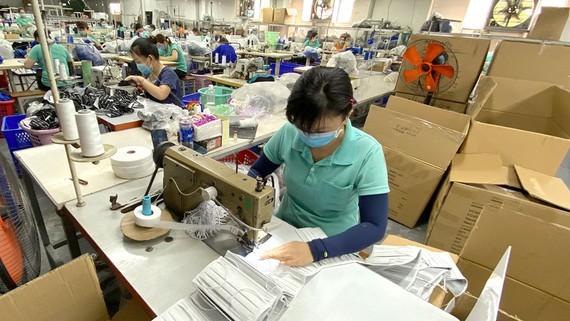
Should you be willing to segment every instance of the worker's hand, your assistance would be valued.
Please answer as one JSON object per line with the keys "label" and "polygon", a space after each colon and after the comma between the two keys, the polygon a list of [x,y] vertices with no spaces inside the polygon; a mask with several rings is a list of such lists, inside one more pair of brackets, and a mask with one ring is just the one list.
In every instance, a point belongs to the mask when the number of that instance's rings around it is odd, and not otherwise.
{"label": "worker's hand", "polygon": [[31,52],[31,48],[27,48],[26,51],[27,55],[28,54]]}
{"label": "worker's hand", "polygon": [[308,244],[304,242],[293,241],[265,252],[261,257],[263,259],[272,259],[279,260],[281,264],[289,266],[303,266],[313,262],[313,257],[310,249]]}
{"label": "worker's hand", "polygon": [[138,85],[142,84],[144,82],[145,78],[141,76],[131,75],[133,76],[128,76],[128,77],[124,79],[127,81],[133,81]]}

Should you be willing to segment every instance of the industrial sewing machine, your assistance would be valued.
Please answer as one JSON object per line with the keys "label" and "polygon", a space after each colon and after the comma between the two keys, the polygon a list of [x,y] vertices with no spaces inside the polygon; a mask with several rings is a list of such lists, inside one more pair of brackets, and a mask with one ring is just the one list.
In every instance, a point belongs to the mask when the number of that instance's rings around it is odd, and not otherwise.
{"label": "industrial sewing machine", "polygon": [[[274,188],[264,185],[263,181],[254,179],[231,168],[226,165],[180,145],[175,145],[167,148],[161,161],[164,169],[163,194],[165,205],[179,221],[186,211],[196,208],[204,199],[202,195],[203,190],[209,187],[214,187],[217,191],[216,202],[249,226],[259,229],[270,222],[274,209]],[[237,241],[237,237],[230,233],[219,231],[216,237],[203,241],[223,256],[228,249],[237,252],[244,252],[243,239],[241,246]],[[248,229],[246,234],[248,240],[255,244],[261,242],[267,234],[259,230]]]}
{"label": "industrial sewing machine", "polygon": [[265,74],[264,67],[264,63],[261,57],[255,58],[242,58],[237,60],[235,69],[231,72],[230,77],[233,78],[248,80],[258,74]]}
{"label": "industrial sewing machine", "polygon": [[109,64],[104,66],[93,66],[91,69],[91,82],[94,87],[98,87],[102,85],[107,82],[115,80],[117,83],[121,78],[122,74],[122,70],[116,64],[110,65]]}

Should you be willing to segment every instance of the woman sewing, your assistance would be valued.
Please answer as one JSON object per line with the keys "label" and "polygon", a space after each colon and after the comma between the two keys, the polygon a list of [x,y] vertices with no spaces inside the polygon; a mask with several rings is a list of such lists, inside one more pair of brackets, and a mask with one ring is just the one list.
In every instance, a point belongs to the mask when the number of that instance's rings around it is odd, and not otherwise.
{"label": "woman sewing", "polygon": [[319,48],[320,44],[317,38],[318,38],[318,34],[316,31],[312,31],[312,30],[308,32],[307,36],[307,40],[304,42],[303,47],[305,47],[309,46],[313,48]]}
{"label": "woman sewing", "polygon": [[182,106],[181,93],[178,77],[174,71],[160,63],[158,49],[149,39],[143,38],[136,39],[130,49],[138,70],[140,71],[143,76],[139,76],[133,75],[126,78],[126,80],[135,82],[139,85],[143,87],[146,97],[157,102]]}
{"label": "woman sewing", "polygon": [[286,115],[289,121],[265,145],[263,154],[251,167],[249,175],[253,177],[267,177],[282,164],[286,164],[283,179],[287,189],[276,216],[298,228],[309,227],[320,227],[329,237],[308,242],[290,242],[264,253],[263,258],[275,259],[288,266],[302,266],[322,259],[359,251],[381,240],[386,230],[388,213],[388,194],[389,190],[386,166],[382,147],[374,138],[352,126],[349,117],[355,102],[349,75],[339,68],[315,67],[306,72],[296,83],[288,100]]}
{"label": "woman sewing", "polygon": [[347,45],[346,41],[346,37],[345,35],[341,35],[338,40],[334,44],[335,51],[336,50],[342,51],[346,49]]}
{"label": "woman sewing", "polygon": [[178,44],[172,43],[170,39],[166,36],[162,34],[158,34],[155,36],[151,36],[149,39],[157,45],[161,61],[174,61],[178,64],[175,70],[174,70],[177,75],[179,79],[183,79],[187,73],[187,64],[182,50]]}

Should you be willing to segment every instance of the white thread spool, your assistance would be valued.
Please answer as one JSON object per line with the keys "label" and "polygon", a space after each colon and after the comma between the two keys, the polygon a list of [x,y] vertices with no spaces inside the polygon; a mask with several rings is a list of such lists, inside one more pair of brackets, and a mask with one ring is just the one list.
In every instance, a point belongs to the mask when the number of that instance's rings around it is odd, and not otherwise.
{"label": "white thread spool", "polygon": [[151,205],[152,214],[148,216],[142,214],[142,205],[139,206],[134,209],[135,223],[135,224],[139,226],[146,227],[154,227],[160,222],[161,214],[161,209],[154,205]]}
{"label": "white thread spool", "polygon": [[60,80],[64,80],[68,79],[67,69],[65,68],[68,67],[64,64],[60,64],[59,67],[59,74]]}
{"label": "white thread spool", "polygon": [[119,148],[117,152],[110,159],[113,170],[116,176],[126,179],[132,179],[144,177],[152,174],[154,167],[154,163],[152,157],[152,150],[143,146],[129,146],[127,147]]}
{"label": "white thread spool", "polygon": [[75,111],[75,106],[72,100],[65,98],[61,98],[56,105],[56,109],[60,124],[63,135],[65,140],[69,141],[78,140],[79,136],[78,130],[75,117],[76,109]]}
{"label": "white thread spool", "polygon": [[54,70],[56,74],[59,73],[60,63],[58,59],[54,59]]}
{"label": "white thread spool", "polygon": [[219,63],[219,53],[215,53],[215,63]]}
{"label": "white thread spool", "polygon": [[226,65],[227,59],[225,55],[222,55],[222,65]]}
{"label": "white thread spool", "polygon": [[81,153],[83,157],[95,157],[103,154],[105,150],[103,146],[95,112],[91,110],[81,110],[75,114],[81,148]]}

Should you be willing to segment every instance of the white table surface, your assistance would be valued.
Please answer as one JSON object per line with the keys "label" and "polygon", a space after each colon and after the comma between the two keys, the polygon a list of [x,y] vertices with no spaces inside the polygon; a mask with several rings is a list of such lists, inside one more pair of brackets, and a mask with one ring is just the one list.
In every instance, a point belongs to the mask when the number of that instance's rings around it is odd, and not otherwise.
{"label": "white table surface", "polygon": [[3,39],[6,40],[9,42],[15,43],[16,42],[32,42],[36,39],[32,38],[20,38],[16,39]]}
{"label": "white table surface", "polygon": [[385,81],[386,75],[381,74],[379,75],[375,75],[363,78],[356,79],[351,81],[353,88],[354,93],[354,97],[358,105],[369,103],[395,90],[396,83],[388,82]]}
{"label": "white table surface", "polygon": [[238,55],[249,55],[263,57],[271,58],[280,59],[290,58],[293,57],[294,53],[270,52],[265,53],[263,52],[249,51],[245,51],[241,50],[243,51],[236,51],[237,56]]}

